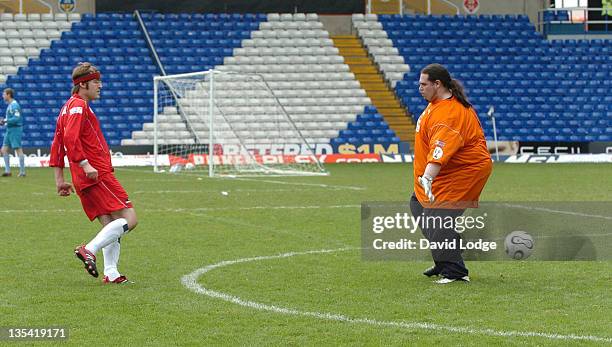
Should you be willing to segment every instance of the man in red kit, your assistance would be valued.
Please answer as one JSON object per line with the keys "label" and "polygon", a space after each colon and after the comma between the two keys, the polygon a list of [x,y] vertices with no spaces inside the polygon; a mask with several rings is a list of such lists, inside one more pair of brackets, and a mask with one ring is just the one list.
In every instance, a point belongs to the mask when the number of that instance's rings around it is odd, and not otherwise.
{"label": "man in red kit", "polygon": [[[57,120],[55,134],[51,149],[50,166],[54,168],[57,191],[60,196],[68,196],[76,190],[86,214],[91,221],[97,218],[103,227],[97,235],[87,244],[76,247],[75,254],[83,262],[88,273],[95,277],[99,276],[96,264],[96,254],[101,248],[104,258],[104,283],[128,283],[127,278],[119,273],[117,266],[120,253],[120,238],[137,226],[137,217],[126,192],[113,174],[110,151],[102,132],[97,117],[87,103],[99,98],[102,86],[100,72],[91,63],[80,63],[72,72],[73,87],[71,97],[62,108]],[[74,185],[64,180],[64,156],[67,156]]]}

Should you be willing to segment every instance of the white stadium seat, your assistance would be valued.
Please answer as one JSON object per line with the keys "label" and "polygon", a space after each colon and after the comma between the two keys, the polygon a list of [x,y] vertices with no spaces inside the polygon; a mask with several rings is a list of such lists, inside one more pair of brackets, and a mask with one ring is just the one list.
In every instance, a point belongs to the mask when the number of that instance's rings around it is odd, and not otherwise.
{"label": "white stadium seat", "polygon": [[14,14],[13,19],[15,22],[22,21],[27,21],[27,17],[26,14]]}
{"label": "white stadium seat", "polygon": [[9,65],[5,66],[4,65],[3,72],[6,75],[12,75],[17,73],[18,69],[16,66],[12,66]]}
{"label": "white stadium seat", "polygon": [[14,63],[15,65],[20,66],[24,66],[28,64],[28,60],[26,56],[25,55],[25,51],[24,49],[22,55],[13,57]]}
{"label": "white stadium seat", "polygon": [[270,13],[267,15],[267,19],[269,22],[278,21],[280,20],[280,14],[276,13]]}
{"label": "white stadium seat", "polygon": [[17,30],[18,29],[30,29],[31,27],[31,23],[26,21],[18,21],[16,22],[15,22]]}
{"label": "white stadium seat", "polygon": [[70,22],[57,22],[58,24],[58,29],[61,30],[67,30],[71,29],[72,25],[72,23]]}
{"label": "white stadium seat", "polygon": [[45,22],[39,21],[31,21],[30,23],[29,21],[30,27],[32,30],[41,29],[47,29]]}
{"label": "white stadium seat", "polygon": [[45,30],[50,30],[50,29],[54,30],[58,30],[60,26],[60,22],[61,23],[63,22],[56,21],[53,21],[49,22],[45,22]]}
{"label": "white stadium seat", "polygon": [[[46,37],[50,39],[59,39],[61,36],[61,31],[57,30],[47,30],[46,33]],[[37,37],[38,37],[36,34],[34,35]]]}
{"label": "white stadium seat", "polygon": [[48,31],[57,31],[55,30],[51,30],[37,29],[33,29],[32,31],[35,38],[46,38],[48,34]]}
{"label": "white stadium seat", "polygon": [[28,29],[20,29],[19,32],[19,37],[24,38],[35,38],[35,36],[32,30]]}
{"label": "white stadium seat", "polygon": [[0,65],[9,65],[13,66],[14,64],[14,62],[12,56],[5,56],[2,54],[3,50],[4,49],[0,48]]}
{"label": "white stadium seat", "polygon": [[353,14],[352,17],[352,21],[355,22],[360,22],[365,20],[365,18],[364,14],[358,13],[360,14]]}
{"label": "white stadium seat", "polygon": [[36,42],[34,39],[30,38],[25,38],[21,40],[17,39],[13,39],[11,42],[11,45],[15,47],[25,47],[23,48],[32,47],[37,47]]}
{"label": "white stadium seat", "polygon": [[280,15],[280,20],[283,21],[293,21],[293,15],[289,13],[285,13]]}
{"label": "white stadium seat", "polygon": [[37,38],[36,40],[35,38],[38,47],[41,48],[46,48],[50,46],[51,41],[48,39],[41,38]]}
{"label": "white stadium seat", "polygon": [[41,20],[41,14],[37,13],[31,13],[27,14],[27,20],[33,22],[40,22]]}
{"label": "white stadium seat", "polygon": [[317,14],[315,13],[310,13],[306,14],[306,20],[309,21],[318,21],[319,19]]}
{"label": "white stadium seat", "polygon": [[390,39],[380,38],[363,38],[364,45],[369,48],[372,47],[392,47],[393,45],[392,41]]}
{"label": "white stadium seat", "polygon": [[2,27],[2,29],[6,30],[13,29],[17,29],[17,23],[12,21],[2,21],[0,23]]}
{"label": "white stadium seat", "polygon": [[25,50],[26,54],[28,57],[29,58],[34,57],[38,57],[40,54],[40,49],[37,47],[26,47]]}
{"label": "white stadium seat", "polygon": [[25,58],[27,63],[26,53],[24,48],[18,47],[12,47],[11,49],[11,53],[13,56],[15,61],[19,58]]}

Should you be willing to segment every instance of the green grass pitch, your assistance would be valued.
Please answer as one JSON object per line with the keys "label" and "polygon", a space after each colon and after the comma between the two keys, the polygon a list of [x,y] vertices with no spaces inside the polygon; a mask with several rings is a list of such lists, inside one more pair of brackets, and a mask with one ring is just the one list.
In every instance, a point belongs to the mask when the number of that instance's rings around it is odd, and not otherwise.
{"label": "green grass pitch", "polygon": [[[87,274],[73,254],[74,246],[92,239],[100,225],[88,222],[76,197],[60,198],[55,193],[52,169],[29,169],[27,178],[1,178],[0,327],[68,326],[70,338],[61,345],[162,345],[416,345],[508,346],[612,345],[612,262],[468,262],[473,282],[438,286],[420,274],[428,262],[365,262],[360,259],[360,202],[365,201],[395,201],[407,199],[412,191],[412,166],[400,164],[329,165],[330,177],[231,179],[200,179],[190,176],[152,173],[150,168],[117,168],[117,175],[134,202],[140,225],[122,240],[120,270],[136,283],[124,286],[107,286]],[[491,201],[610,201],[612,197],[612,164],[497,165],[481,199]],[[196,285],[241,301],[232,302],[190,291],[181,281],[182,277],[200,268],[225,261],[287,253],[340,248],[351,249],[329,253],[316,253],[224,264],[198,277]],[[594,339],[572,340],[570,335],[590,336]],[[530,331],[551,336],[529,336]]]}

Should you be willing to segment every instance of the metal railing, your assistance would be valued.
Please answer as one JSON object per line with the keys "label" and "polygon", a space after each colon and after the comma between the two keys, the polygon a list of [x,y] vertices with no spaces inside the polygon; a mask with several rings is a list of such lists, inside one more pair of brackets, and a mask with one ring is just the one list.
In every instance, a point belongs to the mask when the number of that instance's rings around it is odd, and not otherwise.
{"label": "metal railing", "polygon": [[[46,1],[40,0],[35,0],[39,3],[48,8],[49,8],[49,13],[53,14],[53,9],[51,5],[49,5]],[[20,13],[23,13],[23,0],[20,0]]]}
{"label": "metal railing", "polygon": [[[414,1],[408,0],[397,0],[397,7],[398,13],[403,15],[406,8],[412,8],[414,7],[407,4],[414,5]],[[455,14],[460,15],[460,8],[455,4],[448,0],[436,0],[454,9]],[[426,1],[426,8],[422,8],[428,15],[432,15],[432,0],[423,0]],[[372,13],[375,6],[373,6],[373,0],[367,0],[366,7],[366,13]],[[384,5],[388,8],[393,7],[393,3],[388,3]]]}
{"label": "metal railing", "polygon": [[[165,69],[158,55],[152,40],[151,39],[145,24],[138,10],[134,11],[134,16],[137,20],[142,31],[145,37],[149,50],[152,54],[156,64],[159,69],[162,76],[167,76]],[[167,86],[176,104],[176,107],[178,112],[186,126],[187,130],[189,131],[193,138],[196,144],[200,144],[200,140],[198,135],[191,123],[188,116],[184,112],[181,105],[180,101],[180,97],[176,94],[173,88]],[[157,94],[158,90],[154,90],[154,98],[156,99]],[[153,106],[157,107],[157,100],[154,100],[155,105]],[[155,112],[154,117],[157,117],[157,112]],[[157,148],[157,145],[154,146]]]}
{"label": "metal railing", "polygon": [[[601,33],[612,34],[612,13],[612,8],[594,8],[572,7],[566,8],[551,8],[538,11],[538,18],[537,27],[539,31],[545,34],[549,34],[551,25],[555,24],[584,25],[584,31],[582,34],[594,33]],[[609,19],[591,19],[588,17],[598,17],[603,18],[607,16]],[[607,11],[608,15],[604,15],[604,11]],[[598,25],[602,25],[600,31]]]}
{"label": "metal railing", "polygon": [[[36,2],[45,7],[49,9],[49,12],[47,13],[53,14],[53,7],[47,2],[43,0],[33,0],[30,2]],[[24,0],[18,0],[19,6],[18,13],[20,14],[24,14]],[[14,3],[14,1],[0,1],[3,3]]]}
{"label": "metal railing", "polygon": [[[456,14],[458,15],[460,14],[460,10],[458,6],[451,2],[447,0],[438,0],[441,1],[452,7],[456,8]],[[428,8],[427,14],[430,15],[431,15],[431,0],[427,0],[427,10]]]}

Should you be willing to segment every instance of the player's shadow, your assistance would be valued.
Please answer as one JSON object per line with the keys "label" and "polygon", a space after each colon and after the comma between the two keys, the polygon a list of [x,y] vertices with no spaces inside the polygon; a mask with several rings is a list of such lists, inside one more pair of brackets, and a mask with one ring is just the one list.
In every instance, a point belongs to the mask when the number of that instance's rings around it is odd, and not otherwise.
{"label": "player's shadow", "polygon": [[[582,261],[589,260],[597,260],[597,251],[591,239],[585,236],[573,236],[575,235],[563,236],[559,235],[549,239],[545,242],[541,242],[541,251],[538,249],[538,258],[542,260],[554,260],[563,261],[578,260]],[[536,248],[538,243],[536,239]]]}

